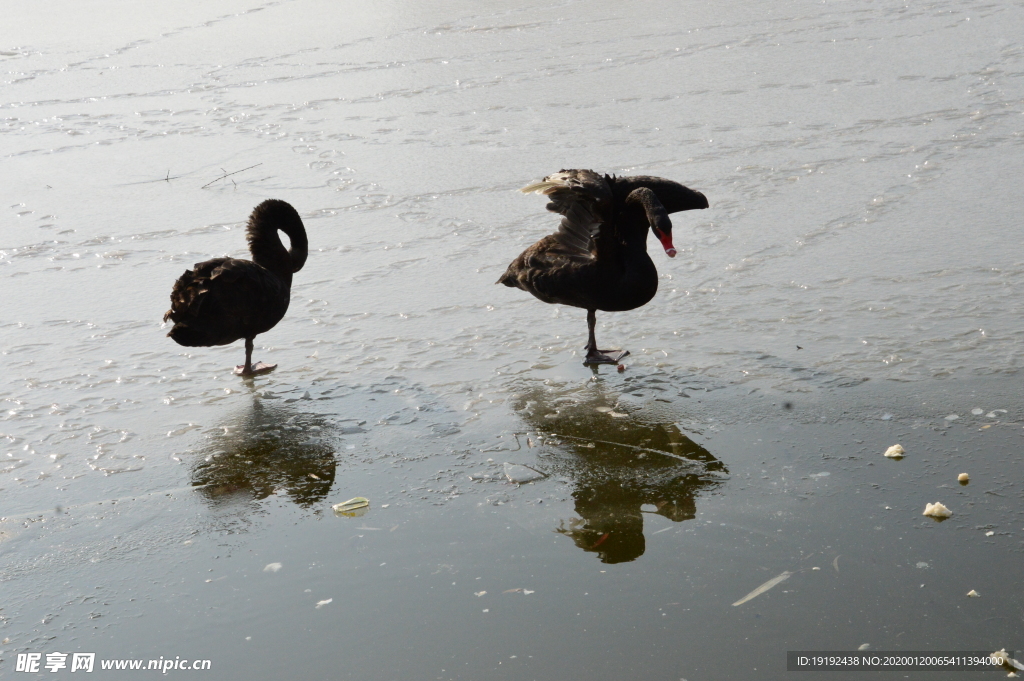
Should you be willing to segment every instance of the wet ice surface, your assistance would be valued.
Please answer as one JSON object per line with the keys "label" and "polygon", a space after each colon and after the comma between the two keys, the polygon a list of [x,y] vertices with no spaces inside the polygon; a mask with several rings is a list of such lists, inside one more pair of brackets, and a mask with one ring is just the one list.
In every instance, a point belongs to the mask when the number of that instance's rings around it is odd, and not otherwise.
{"label": "wet ice surface", "polygon": [[[1018,372],[1022,352],[1021,257],[1016,247],[1024,165],[1024,13],[1014,3],[792,4],[766,11],[737,3],[682,9],[669,2],[635,15],[617,3],[349,7],[301,0],[149,8],[146,15],[69,4],[17,10],[0,52],[5,93],[0,124],[6,202],[0,247],[2,384],[0,569],[8,596],[0,613],[1,675],[19,652],[94,651],[107,658],[212,658],[218,679],[293,672],[363,678],[606,678],[641,671],[652,677],[719,678],[726,668],[780,678],[787,649],[1020,649],[1022,509]],[[585,315],[492,284],[513,256],[556,225],[540,199],[514,190],[563,166],[667,176],[707,193],[712,209],[673,216],[677,259],[651,252],[662,276],[658,296],[641,311],[598,315],[602,344],[631,350],[625,373],[581,367]],[[221,254],[245,256],[243,222],[254,205],[270,196],[293,202],[306,222],[312,250],[283,323],[257,340],[256,359],[280,363],[277,372],[248,383],[231,373],[242,347],[186,349],[172,344],[159,323],[173,279],[194,263]],[[361,495],[372,503],[364,517],[335,517],[330,506]],[[549,477],[516,487],[504,465],[533,467]],[[785,570],[791,577],[739,607],[730,605]],[[938,500],[955,514],[940,524],[920,512]],[[881,456],[896,441],[909,452],[900,462]]]}

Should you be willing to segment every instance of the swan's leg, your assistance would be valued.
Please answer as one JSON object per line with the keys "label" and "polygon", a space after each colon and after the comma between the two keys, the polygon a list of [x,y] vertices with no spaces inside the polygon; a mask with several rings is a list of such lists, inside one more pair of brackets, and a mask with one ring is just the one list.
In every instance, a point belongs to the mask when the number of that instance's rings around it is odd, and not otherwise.
{"label": "swan's leg", "polygon": [[595,336],[596,316],[596,310],[592,309],[588,309],[587,317],[589,333],[588,342],[586,348],[587,354],[583,364],[599,364],[604,363],[613,364],[617,364],[621,359],[630,353],[625,350],[598,350]]}
{"label": "swan's leg", "polygon": [[246,353],[245,364],[236,366],[235,373],[244,376],[252,376],[269,372],[276,368],[276,364],[271,365],[260,362],[253,365],[251,359],[254,346],[253,342],[253,338],[245,338],[245,347]]}

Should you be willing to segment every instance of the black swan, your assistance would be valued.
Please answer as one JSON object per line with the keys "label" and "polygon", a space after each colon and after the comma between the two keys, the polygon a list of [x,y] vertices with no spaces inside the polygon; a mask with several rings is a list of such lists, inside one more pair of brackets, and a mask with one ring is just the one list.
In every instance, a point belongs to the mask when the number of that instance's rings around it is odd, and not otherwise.
{"label": "black swan", "polygon": [[497,283],[519,288],[547,303],[559,303],[586,309],[589,332],[585,364],[616,363],[629,351],[599,350],[595,339],[596,310],[623,311],[638,308],[652,299],[658,288],[657,271],[646,250],[647,228],[652,228],[670,258],[675,256],[668,214],[679,211],[708,208],[705,195],[670,180],[647,176],[619,177],[598,174],[590,170],[562,170],[522,189],[524,193],[540,193],[551,197],[546,209],[563,215],[559,230],[532,245],[513,261]]}
{"label": "black swan", "polygon": [[[254,209],[249,219],[246,234],[252,261],[229,258],[218,258],[196,264],[176,281],[171,293],[171,308],[164,316],[164,321],[172,320],[175,324],[167,335],[181,346],[203,346],[226,345],[244,337],[246,354],[244,364],[234,370],[245,377],[271,371],[278,365],[252,364],[253,338],[273,328],[283,317],[289,305],[292,275],[303,267],[308,253],[307,237],[301,218],[290,204],[279,200],[265,200]],[[285,250],[277,231],[282,230],[290,239],[291,250]]]}

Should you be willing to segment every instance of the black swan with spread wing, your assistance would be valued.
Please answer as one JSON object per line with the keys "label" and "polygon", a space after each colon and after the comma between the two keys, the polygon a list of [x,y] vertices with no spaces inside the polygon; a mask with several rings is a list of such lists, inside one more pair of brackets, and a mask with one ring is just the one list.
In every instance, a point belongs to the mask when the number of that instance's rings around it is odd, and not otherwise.
{"label": "black swan with spread wing", "polygon": [[522,189],[524,193],[540,193],[549,196],[548,210],[563,215],[559,229],[528,248],[512,262],[497,283],[527,291],[544,302],[565,304],[586,309],[589,331],[585,364],[616,363],[629,351],[599,350],[595,339],[596,310],[623,311],[641,307],[652,299],[658,288],[658,273],[646,249],[648,227],[652,229],[671,258],[677,253],[672,243],[670,213],[709,207],[705,195],[670,180],[648,176],[617,177],[598,174],[590,170],[562,170]]}

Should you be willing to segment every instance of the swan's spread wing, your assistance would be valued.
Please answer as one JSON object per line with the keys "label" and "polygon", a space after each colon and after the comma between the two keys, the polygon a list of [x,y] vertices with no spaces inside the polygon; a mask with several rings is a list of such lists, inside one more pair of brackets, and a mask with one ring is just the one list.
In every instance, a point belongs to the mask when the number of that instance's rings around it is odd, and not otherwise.
{"label": "swan's spread wing", "polygon": [[546,208],[563,216],[559,229],[552,237],[555,243],[548,248],[552,253],[578,261],[588,261],[594,259],[597,253],[596,242],[602,231],[602,226],[610,224],[610,215],[612,204],[612,192],[606,179],[590,170],[563,170],[546,177],[540,182],[528,185],[520,190],[525,193],[539,193],[550,197]]}

